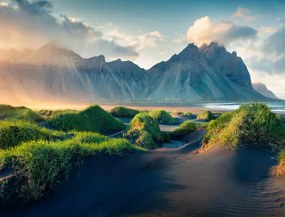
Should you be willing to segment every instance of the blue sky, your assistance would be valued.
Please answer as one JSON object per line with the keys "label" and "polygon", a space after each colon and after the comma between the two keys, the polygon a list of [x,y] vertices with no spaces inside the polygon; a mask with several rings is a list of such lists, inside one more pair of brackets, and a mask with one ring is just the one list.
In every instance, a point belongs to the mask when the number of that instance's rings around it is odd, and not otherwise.
{"label": "blue sky", "polygon": [[168,59],[172,55],[180,51],[189,43],[200,45],[214,40],[222,44],[230,51],[235,51],[243,58],[249,69],[253,82],[263,82],[281,97],[285,98],[285,89],[284,85],[285,79],[285,1],[279,0],[242,0],[238,1],[222,0],[205,0],[201,1],[193,0],[146,0],[142,1],[128,0],[23,0],[0,0],[0,49],[17,48],[15,49],[37,48],[48,42],[53,42],[71,49],[84,57],[88,57],[102,54],[106,56],[107,60],[111,60],[119,58],[133,61],[142,67],[147,68],[160,61]]}

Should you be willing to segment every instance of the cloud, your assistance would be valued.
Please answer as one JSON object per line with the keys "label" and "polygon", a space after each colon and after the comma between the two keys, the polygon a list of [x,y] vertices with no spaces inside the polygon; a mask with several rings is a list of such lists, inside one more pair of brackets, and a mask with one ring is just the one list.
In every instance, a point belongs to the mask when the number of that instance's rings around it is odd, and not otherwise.
{"label": "cloud", "polygon": [[281,28],[277,31],[272,34],[271,36],[266,39],[263,47],[264,51],[274,56],[275,56],[279,57],[284,55],[285,53],[285,28]]}
{"label": "cloud", "polygon": [[264,42],[260,48],[259,53],[259,55],[256,55],[251,58],[250,62],[254,70],[255,69],[261,71],[268,74],[285,74],[285,39],[284,41],[285,35],[285,28],[281,28],[275,32],[265,39]]}
{"label": "cloud", "polygon": [[237,25],[232,22],[228,21],[213,22],[208,16],[206,16],[196,20],[193,25],[189,27],[187,34],[187,41],[192,42],[198,45],[202,45],[204,43],[208,44],[213,41],[215,41],[225,45],[233,42],[237,40],[251,39],[257,36],[257,31],[253,28],[249,26],[243,26]]}
{"label": "cloud", "polygon": [[230,51],[235,51],[242,57],[250,72],[253,81],[265,83],[271,89],[282,97],[285,98],[283,85],[285,81],[285,29],[282,18],[276,20],[277,25],[269,26],[261,26],[256,29],[244,23],[254,21],[258,18],[263,18],[258,15],[254,16],[250,14],[250,10],[243,8],[238,8],[233,15],[227,18],[228,21],[221,21],[215,22],[206,16],[198,19],[188,28],[187,37],[187,42],[193,42],[199,45],[213,41],[217,41],[221,44],[225,45],[226,49]]}
{"label": "cloud", "polygon": [[133,47],[138,51],[139,51],[147,47],[156,47],[158,42],[159,42],[163,41],[163,37],[160,32],[156,31],[138,35],[127,35],[120,31],[118,27],[111,25],[108,26],[110,27],[105,28],[104,32],[105,32],[104,36],[107,40],[111,40],[116,41],[120,44],[124,44],[128,46]]}
{"label": "cloud", "polygon": [[251,15],[251,11],[247,8],[240,7],[233,13],[232,17],[235,18],[237,18],[242,19],[248,22],[250,22],[257,19],[261,18],[261,16],[259,15]]}
{"label": "cloud", "polygon": [[120,32],[118,27],[115,29],[117,36],[110,34],[113,30],[108,27],[93,26],[77,18],[61,14],[56,14],[51,2],[46,0],[38,0],[34,1],[28,0],[16,0],[0,1],[0,24],[1,28],[0,37],[0,48],[30,48],[34,49],[39,47],[46,43],[51,42],[67,47],[76,51],[85,56],[90,56],[103,54],[110,58],[120,58],[133,60],[138,57],[141,50],[149,46],[155,46],[163,38],[158,31],[136,35],[128,35]]}

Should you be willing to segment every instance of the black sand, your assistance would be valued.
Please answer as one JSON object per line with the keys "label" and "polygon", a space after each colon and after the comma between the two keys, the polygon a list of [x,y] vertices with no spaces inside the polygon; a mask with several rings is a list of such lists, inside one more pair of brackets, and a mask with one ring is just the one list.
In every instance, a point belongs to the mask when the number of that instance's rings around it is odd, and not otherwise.
{"label": "black sand", "polygon": [[38,216],[42,217],[69,216],[73,217],[82,216],[102,217],[107,216],[210,216],[285,216],[285,177],[277,178],[272,178],[267,175],[270,167],[276,163],[272,153],[252,148],[244,148],[238,151],[229,151],[218,148],[199,154],[195,153],[201,142],[200,138],[201,134],[189,136],[188,140],[195,141],[179,148],[171,150],[165,148],[146,153],[130,154],[121,157],[89,159],[80,169],[72,174],[69,180],[63,183],[56,193],[38,201],[28,204],[24,207],[5,211],[1,213],[1,217],[23,216],[32,217]]}

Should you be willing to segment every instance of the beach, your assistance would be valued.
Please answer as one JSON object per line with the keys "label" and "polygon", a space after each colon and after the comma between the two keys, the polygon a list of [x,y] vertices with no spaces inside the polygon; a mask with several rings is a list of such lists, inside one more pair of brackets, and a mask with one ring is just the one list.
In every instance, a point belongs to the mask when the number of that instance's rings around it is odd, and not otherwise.
{"label": "beach", "polygon": [[48,196],[39,201],[28,204],[24,207],[2,212],[0,216],[12,216],[16,217],[25,216],[33,217],[39,215],[43,217],[64,216],[155,216],[275,216],[283,216],[285,212],[285,189],[285,177],[274,178],[269,176],[269,168],[275,164],[274,154],[263,150],[252,148],[246,148],[235,151],[230,151],[220,148],[216,148],[210,151],[198,154],[197,150],[201,144],[202,132],[188,137],[191,142],[176,149],[159,149],[145,153],[127,154],[121,157],[88,159],[81,168],[73,171],[68,181],[64,181],[56,193]]}

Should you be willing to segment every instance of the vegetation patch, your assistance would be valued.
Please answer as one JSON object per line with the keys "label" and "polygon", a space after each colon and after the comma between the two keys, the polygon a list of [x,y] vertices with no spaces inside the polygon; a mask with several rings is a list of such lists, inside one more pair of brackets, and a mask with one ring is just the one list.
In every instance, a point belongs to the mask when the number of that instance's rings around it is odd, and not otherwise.
{"label": "vegetation patch", "polygon": [[199,120],[207,121],[208,122],[214,119],[214,114],[210,111],[204,111],[200,113],[199,113],[196,119]]}
{"label": "vegetation patch", "polygon": [[149,112],[149,116],[156,120],[159,124],[165,124],[169,125],[177,123],[176,122],[175,118],[174,118],[170,115],[171,114],[163,110],[153,110]]}
{"label": "vegetation patch", "polygon": [[53,128],[58,130],[69,131],[73,130],[78,131],[89,131],[102,133],[107,134],[117,132],[125,129],[124,123],[115,118],[110,114],[97,105],[93,105],[95,106],[91,106],[84,110],[79,112],[71,111],[61,112],[57,114],[52,118],[48,120],[48,124]]}
{"label": "vegetation patch", "polygon": [[[17,181],[17,185],[13,186],[13,190],[17,195],[19,197],[27,199],[38,199],[49,192],[52,191],[63,178],[67,178],[69,173],[73,166],[80,165],[84,159],[89,156],[94,156],[99,154],[114,155],[121,155],[125,152],[131,152],[137,150],[137,148],[124,139],[108,139],[105,137],[90,133],[79,133],[77,136],[69,140],[52,142],[44,141],[32,141],[10,149],[4,150],[0,150],[0,169],[11,168],[15,172],[15,176]],[[5,194],[1,194],[2,199]],[[6,190],[1,189],[2,193]]]}
{"label": "vegetation patch", "polygon": [[110,112],[113,116],[117,117],[132,118],[137,114],[140,112],[137,110],[132,109],[124,107],[120,107],[122,106],[118,107],[114,107]]}
{"label": "vegetation patch", "polygon": [[173,131],[170,135],[172,139],[177,139],[187,135],[195,131],[197,128],[196,124],[191,121],[187,120],[188,121],[185,121],[181,124],[180,124],[178,128]]}
{"label": "vegetation patch", "polygon": [[61,113],[76,112],[73,110],[68,110],[70,109],[62,110],[49,110],[45,109],[43,110],[39,110],[38,113],[40,116],[47,119],[47,118],[51,118],[55,116],[57,114]]}
{"label": "vegetation patch", "polygon": [[234,149],[243,144],[249,144],[259,146],[267,147],[273,149],[279,149],[284,146],[285,130],[282,124],[280,117],[270,111],[269,107],[264,104],[260,103],[256,103],[250,104],[243,105],[237,110],[232,112],[228,112],[223,114],[217,119],[210,122],[208,126],[208,130],[207,134],[203,137],[203,148],[206,149],[210,148],[218,144],[223,145],[228,148]]}
{"label": "vegetation patch", "polygon": [[135,140],[135,144],[144,148],[148,149],[152,149],[157,147],[157,143],[161,143],[170,139],[167,133],[162,133],[156,120],[155,120],[150,116],[146,113],[138,113],[132,120],[130,124],[130,128],[127,133],[128,137]]}
{"label": "vegetation patch", "polygon": [[285,175],[285,151],[283,148],[283,150],[279,152],[278,159],[278,163],[279,161],[278,165],[271,168],[271,175],[274,176],[278,176]]}
{"label": "vegetation patch", "polygon": [[65,136],[61,133],[56,131],[52,131],[45,128],[40,127],[35,124],[27,122],[19,121],[5,121],[5,120],[0,122],[0,149],[3,149],[15,146],[21,143],[33,140],[55,140]]}
{"label": "vegetation patch", "polygon": [[195,118],[195,115],[191,112],[184,112],[183,115],[185,117],[191,118]]}
{"label": "vegetation patch", "polygon": [[0,115],[1,119],[18,120],[26,121],[34,123],[40,122],[45,120],[39,115],[39,114],[28,108],[24,107],[15,107],[8,105],[0,105]]}

